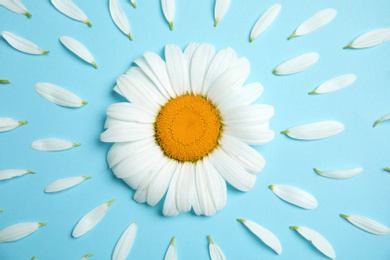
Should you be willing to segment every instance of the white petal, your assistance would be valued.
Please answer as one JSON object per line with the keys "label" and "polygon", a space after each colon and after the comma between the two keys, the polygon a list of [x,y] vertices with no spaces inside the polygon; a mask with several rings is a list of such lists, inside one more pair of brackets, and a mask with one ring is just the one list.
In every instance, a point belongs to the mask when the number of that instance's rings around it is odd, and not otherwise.
{"label": "white petal", "polygon": [[58,151],[70,149],[81,145],[80,143],[76,143],[61,139],[53,138],[45,138],[47,139],[42,139],[34,141],[31,145],[31,148],[41,151]]}
{"label": "white petal", "polygon": [[322,27],[332,21],[335,17],[337,13],[338,12],[334,9],[325,9],[323,10],[318,12],[314,15],[302,23],[288,39],[292,39],[293,37],[307,34]]}
{"label": "white petal", "polygon": [[212,260],[225,260],[226,258],[224,254],[220,248],[214,243],[210,235],[208,236],[209,240],[209,251],[211,259]]}
{"label": "white petal", "polygon": [[170,30],[173,30],[173,25],[175,14],[175,0],[161,0],[161,2],[163,13],[170,26]]}
{"label": "white petal", "polygon": [[199,43],[191,43],[185,48],[184,53],[184,55],[187,59],[189,62],[192,60],[193,55],[197,49],[200,45]]}
{"label": "white petal", "polygon": [[192,202],[193,189],[195,188],[195,169],[193,163],[189,162],[185,162],[182,166],[179,174],[177,180],[175,197],[177,209],[182,213],[187,212],[191,210]]}
{"label": "white petal", "polygon": [[233,136],[237,138],[243,142],[250,145],[260,145],[265,144],[273,140],[274,138],[274,131],[268,129],[268,125],[269,124],[265,123],[266,128],[262,125],[256,126],[225,126],[224,131],[225,134]]}
{"label": "white petal", "polygon": [[0,180],[3,180],[12,178],[24,175],[25,174],[30,173],[34,174],[35,172],[33,170],[15,169],[9,169],[5,170],[0,170]]}
{"label": "white petal", "polygon": [[272,23],[275,19],[279,13],[281,9],[281,5],[280,4],[276,4],[274,5],[273,5],[262,14],[258,19],[253,28],[251,32],[250,40],[249,41],[251,42],[255,39],[267,29]]}
{"label": "white petal", "polygon": [[48,51],[40,49],[37,45],[13,33],[7,31],[3,31],[2,34],[3,38],[14,48],[22,52],[30,54],[38,55],[50,53]]}
{"label": "white petal", "polygon": [[387,28],[382,28],[373,30],[363,34],[356,39],[350,44],[344,47],[344,49],[353,48],[366,48],[375,46],[387,41],[390,40],[390,27],[385,27]]}
{"label": "white petal", "polygon": [[127,122],[144,123],[154,123],[155,121],[155,115],[154,115],[147,110],[142,106],[125,102],[120,102],[122,103],[117,103],[113,104],[108,107],[106,112],[108,117],[115,119],[119,121]]}
{"label": "white petal", "polygon": [[220,76],[233,64],[237,57],[237,56],[234,50],[230,48],[226,48],[228,49],[223,49],[218,52],[215,56],[210,65],[208,70],[204,81],[204,85],[202,90],[204,95],[208,93],[209,89]]}
{"label": "white petal", "polygon": [[274,74],[279,75],[286,75],[296,73],[303,71],[307,69],[316,63],[319,59],[319,54],[317,53],[308,53],[296,57],[289,60],[283,63],[276,68],[273,72]]}
{"label": "white petal", "polygon": [[387,114],[383,116],[377,120],[376,121],[373,126],[374,127],[378,125],[380,123],[387,120],[390,120],[390,113],[388,114]]}
{"label": "white petal", "polygon": [[45,190],[46,193],[56,192],[71,188],[72,187],[77,185],[86,179],[92,178],[89,176],[76,176],[78,177],[74,177],[66,178],[55,181],[47,186]]}
{"label": "white petal", "polygon": [[280,198],[292,204],[305,209],[313,209],[317,208],[318,204],[318,203],[314,196],[305,191],[302,190],[292,186],[277,184],[273,185],[270,185],[270,188],[274,193],[276,195]]}
{"label": "white petal", "polygon": [[129,2],[131,2],[134,8],[136,8],[137,7],[136,0],[132,0]]}
{"label": "white petal", "polygon": [[126,142],[116,143],[112,146],[107,155],[107,161],[111,169],[113,167],[127,157],[133,156],[137,153],[151,146],[154,142],[154,138],[148,138],[138,141],[130,142]]}
{"label": "white petal", "polygon": [[148,188],[147,199],[147,203],[152,206],[156,205],[163,197],[164,195],[167,191],[172,178],[175,171],[178,166],[178,162],[171,160],[169,160],[167,164],[160,169],[160,170],[150,184]]}
{"label": "white petal", "polygon": [[210,195],[207,179],[206,175],[209,174],[205,169],[203,165],[203,162],[199,161],[196,163],[195,176],[195,185],[196,187],[194,196],[197,198],[193,199],[199,204],[200,215],[212,216],[216,213],[216,209],[213,203],[213,201]]}
{"label": "white petal", "polygon": [[191,60],[190,71],[190,77],[191,87],[192,93],[197,94],[201,94],[204,83],[205,77],[211,63],[214,57],[216,52],[214,46],[207,44],[203,44],[198,47],[193,55]]}
{"label": "white petal", "polygon": [[227,111],[222,115],[223,119],[223,124],[230,126],[242,126],[240,125],[251,126],[260,125],[267,122],[274,114],[274,109],[272,106],[263,104],[254,104],[250,105],[245,105],[238,107],[232,109]]}
{"label": "white petal", "polygon": [[214,23],[214,27],[217,26],[218,22],[223,18],[226,13],[228,9],[230,4],[230,0],[216,0],[215,4],[214,13],[214,18],[215,22]]}
{"label": "white petal", "polygon": [[314,168],[315,172],[320,175],[326,177],[336,179],[345,179],[353,177],[359,174],[363,171],[363,168],[359,167],[357,168],[347,169],[339,170],[321,171],[316,168]]}
{"label": "white petal", "polygon": [[87,104],[87,102],[82,100],[81,98],[69,91],[53,84],[40,82],[36,84],[34,88],[35,88],[36,92],[42,97],[58,105],[66,107],[79,107],[83,106]]}
{"label": "white petal", "polygon": [[263,168],[265,164],[265,160],[256,150],[240,141],[233,137],[227,135],[223,135],[220,141],[223,150],[232,158],[238,162],[248,171],[255,174],[259,173]]}
{"label": "white petal", "polygon": [[221,149],[217,148],[208,156],[211,162],[216,169],[222,177],[234,187],[241,191],[248,191],[253,188],[256,180],[256,175],[250,173],[245,170],[240,164],[235,161]]}
{"label": "white petal", "polygon": [[314,245],[318,250],[328,257],[332,259],[336,259],[336,255],[333,248],[327,239],[326,239],[320,234],[316,231],[312,229],[302,226],[291,226],[290,228],[295,230]]}
{"label": "white petal", "polygon": [[188,64],[186,58],[183,53],[178,46],[170,44],[165,46],[165,55],[167,71],[170,78],[171,83],[174,90],[177,95],[181,95],[190,90],[189,85],[189,77]]}
{"label": "white petal", "polygon": [[123,124],[118,124],[109,128],[99,136],[102,142],[125,142],[141,140],[150,137],[154,135],[154,130],[152,124],[127,123],[121,123]]}
{"label": "white petal", "polygon": [[0,231],[0,242],[9,242],[18,240],[23,238],[29,235],[37,230],[41,227],[46,225],[48,223],[44,222],[28,222],[26,223],[20,223],[9,226],[1,230]]}
{"label": "white petal", "polygon": [[208,190],[212,201],[216,210],[220,210],[224,208],[226,204],[227,196],[227,189],[225,180],[222,177],[217,171],[210,161],[211,160],[207,157],[206,156],[203,160],[204,175]]}
{"label": "white petal", "polygon": [[243,219],[237,219],[238,221],[242,223],[252,232],[262,241],[268,246],[272,249],[278,254],[281,254],[282,250],[282,248],[281,244],[279,240],[272,232],[258,224],[252,221]]}
{"label": "white petal", "polygon": [[224,114],[229,110],[232,108],[237,107],[243,105],[248,105],[252,103],[260,97],[263,92],[264,88],[260,83],[256,82],[247,85],[241,88],[235,90],[230,94],[223,99],[218,105],[217,108],[222,112],[220,113]]}
{"label": "white petal", "polygon": [[3,132],[12,130],[22,125],[27,124],[27,121],[21,121],[10,118],[0,118],[0,132]]}
{"label": "white petal", "polygon": [[343,131],[345,128],[343,124],[337,121],[322,121],[318,122],[302,125],[290,128],[281,132],[285,134],[292,138],[296,139],[309,140],[315,140],[325,138],[336,135]]}
{"label": "white petal", "polygon": [[336,91],[340,89],[344,88],[352,84],[358,78],[353,74],[347,74],[345,75],[339,76],[323,83],[313,91],[309,92],[309,94],[321,94]]}
{"label": "white petal", "polygon": [[174,242],[175,242],[175,237],[173,237],[169,246],[165,255],[164,260],[177,260],[177,256],[176,249]]}
{"label": "white petal", "polygon": [[90,211],[80,219],[73,230],[72,235],[72,236],[76,238],[81,236],[88,232],[89,231],[99,223],[106,213],[109,207],[114,201],[115,200],[111,200],[107,202],[100,205],[96,207]]}
{"label": "white petal", "polygon": [[0,5],[2,5],[9,10],[15,13],[19,14],[23,14],[27,16],[27,17],[31,17],[32,16],[27,10],[24,5],[19,1],[21,0],[2,0],[0,3]]}
{"label": "white petal", "polygon": [[369,218],[356,215],[349,215],[341,214],[341,216],[357,227],[363,230],[376,235],[385,235],[389,233],[390,233],[390,228]]}
{"label": "white petal", "polygon": [[89,253],[85,255],[79,260],[85,260],[94,255],[93,253]]}
{"label": "white petal", "polygon": [[70,0],[51,0],[51,2],[56,8],[58,10],[62,13],[71,18],[82,22],[86,24],[91,27],[92,25],[85,14],[84,14],[82,10],[80,10],[78,6],[77,6]]}
{"label": "white petal", "polygon": [[113,260],[124,260],[127,258],[133,244],[136,234],[136,222],[133,222],[128,226],[119,239],[117,243],[113,252],[112,259]]}
{"label": "white petal", "polygon": [[130,26],[128,21],[118,1],[119,0],[110,0],[109,4],[109,8],[111,16],[114,22],[117,26],[124,34],[128,36],[130,40],[133,40],[133,38],[130,32]]}
{"label": "white petal", "polygon": [[169,185],[168,191],[166,195],[163,207],[163,215],[166,216],[175,216],[179,214],[178,207],[177,209],[176,202],[176,198],[177,180],[182,171],[182,164],[178,164],[178,165],[172,177],[171,181]]}
{"label": "white petal", "polygon": [[207,95],[210,100],[214,103],[219,104],[223,98],[230,94],[232,90],[233,91],[242,87],[250,73],[250,65],[249,61],[245,58],[237,58],[225,72],[218,77],[210,87]]}
{"label": "white petal", "polygon": [[73,38],[66,36],[61,36],[60,39],[61,43],[72,52],[85,61],[91,64],[97,69],[98,67],[96,63],[94,58],[87,48],[81,43]]}

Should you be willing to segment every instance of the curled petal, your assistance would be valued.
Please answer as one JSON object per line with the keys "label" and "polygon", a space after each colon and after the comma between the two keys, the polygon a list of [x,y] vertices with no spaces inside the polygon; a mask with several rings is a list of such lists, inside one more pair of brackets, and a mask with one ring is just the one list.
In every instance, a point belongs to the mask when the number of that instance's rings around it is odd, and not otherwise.
{"label": "curled petal", "polygon": [[317,53],[311,52],[313,53],[309,53],[298,56],[287,61],[278,66],[276,69],[274,69],[273,73],[277,75],[287,75],[297,73],[303,71],[307,69],[316,63],[319,59],[319,54]]}
{"label": "curled petal", "polygon": [[379,235],[385,235],[389,233],[390,233],[390,228],[384,225],[369,218],[361,216],[355,215],[350,215],[340,214],[340,216],[344,218],[357,227],[363,230],[372,234]]}
{"label": "curled petal", "polygon": [[277,184],[273,185],[270,185],[270,188],[274,193],[276,195],[280,198],[292,204],[305,209],[313,209],[317,208],[318,204],[318,203],[315,197],[307,192],[292,186]]}
{"label": "curled petal", "polygon": [[68,49],[76,55],[85,61],[91,64],[92,65],[97,69],[98,67],[93,56],[92,55],[89,51],[83,44],[76,40],[70,37],[66,36],[61,36],[60,38],[60,42]]}
{"label": "curled petal", "polygon": [[111,200],[98,206],[93,209],[81,218],[73,230],[72,235],[72,236],[76,238],[81,236],[88,232],[89,231],[99,223],[106,213],[109,207],[114,201],[115,200]]}
{"label": "curled petal", "polygon": [[314,230],[303,226],[291,226],[290,228],[294,230],[295,230],[306,239],[312,243],[318,250],[328,257],[332,259],[336,259],[336,255],[333,248],[326,238],[324,238],[321,234]]}
{"label": "curled petal", "polygon": [[307,34],[324,26],[330,22],[336,17],[337,11],[334,9],[329,8],[318,12],[314,15],[302,23],[288,39],[292,39],[293,37]]}
{"label": "curled petal", "polygon": [[388,114],[387,114],[383,116],[377,120],[375,122],[373,126],[374,127],[378,125],[380,123],[387,120],[390,120],[390,113]]}
{"label": "curled petal", "polygon": [[251,33],[249,41],[251,42],[264,32],[272,23],[275,19],[279,13],[281,9],[281,5],[280,4],[276,4],[274,5],[273,5],[262,14],[257,21],[254,26]]}
{"label": "curled petal", "polygon": [[36,55],[40,55],[49,53],[49,51],[45,50],[43,50],[36,45],[36,44],[21,37],[13,33],[5,31],[3,31],[2,34],[3,38],[15,49],[25,53]]}
{"label": "curled petal", "polygon": [[92,25],[83,11],[70,0],[51,0],[51,2],[55,7],[58,10],[62,13],[71,18],[82,22],[86,24],[90,27],[92,26]]}
{"label": "curled petal", "polygon": [[3,132],[12,130],[22,125],[28,124],[27,123],[27,121],[21,121],[10,118],[0,118],[0,132]]}
{"label": "curled petal", "polygon": [[345,128],[343,124],[339,122],[335,121],[319,121],[321,122],[312,123],[298,126],[290,128],[281,132],[283,134],[295,139],[308,140],[314,140],[321,139],[336,135],[343,131]]}
{"label": "curled petal", "polygon": [[375,46],[387,41],[390,40],[390,27],[385,27],[387,28],[382,28],[373,30],[366,33],[360,36],[356,39],[350,44],[344,47],[344,49],[357,48],[366,48]]}

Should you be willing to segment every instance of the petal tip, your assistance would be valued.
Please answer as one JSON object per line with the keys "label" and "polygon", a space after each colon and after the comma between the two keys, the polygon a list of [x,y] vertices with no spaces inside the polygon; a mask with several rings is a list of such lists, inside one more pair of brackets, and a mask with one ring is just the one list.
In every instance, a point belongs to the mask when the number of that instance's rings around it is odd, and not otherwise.
{"label": "petal tip", "polygon": [[322,172],[316,168],[313,169],[317,174],[322,175]]}
{"label": "petal tip", "polygon": [[245,219],[237,218],[236,220],[241,223],[244,223],[245,221]]}
{"label": "petal tip", "polygon": [[0,84],[7,84],[11,82],[11,80],[5,79],[0,79]]}
{"label": "petal tip", "polygon": [[42,55],[46,55],[47,54],[51,52],[47,50],[42,50],[41,53]]}
{"label": "petal tip", "polygon": [[207,236],[210,243],[210,244],[214,244],[214,242],[211,236],[212,235],[209,235]]}
{"label": "petal tip", "polygon": [[290,229],[294,230],[298,230],[298,226],[290,226]]}
{"label": "petal tip", "polygon": [[352,47],[353,49],[352,44],[350,44],[345,46],[344,45],[343,49],[352,49]]}
{"label": "petal tip", "polygon": [[81,146],[81,143],[73,143],[72,146],[75,147]]}
{"label": "petal tip", "polygon": [[23,14],[29,18],[33,17],[32,16],[32,14],[27,11],[26,10]]}
{"label": "petal tip", "polygon": [[214,21],[214,27],[216,27],[219,21],[219,18],[216,18]]}
{"label": "petal tip", "polygon": [[280,132],[280,133],[284,135],[288,135],[289,131],[288,129],[286,130],[284,130]]}
{"label": "petal tip", "polygon": [[348,219],[349,216],[345,214],[340,214],[341,217],[347,219]]}
{"label": "petal tip", "polygon": [[28,121],[27,120],[23,120],[18,122],[19,124],[20,125],[24,125],[28,123]]}
{"label": "petal tip", "polygon": [[113,199],[107,202],[108,206],[112,206],[110,205],[116,201]]}
{"label": "petal tip", "polygon": [[131,42],[132,40],[133,42],[133,37],[129,32],[127,35]]}
{"label": "petal tip", "polygon": [[172,20],[170,23],[169,21],[169,27],[171,31],[173,31],[174,25]]}
{"label": "petal tip", "polygon": [[98,66],[96,62],[95,61],[91,61],[93,62],[91,63],[95,69],[98,69]]}
{"label": "petal tip", "polygon": [[84,21],[84,23],[90,27],[92,27],[92,23],[88,20]]}
{"label": "petal tip", "polygon": [[389,172],[390,172],[390,167],[386,167],[385,170]]}
{"label": "petal tip", "polygon": [[290,40],[297,36],[295,32],[289,36],[288,39],[289,40]]}
{"label": "petal tip", "polygon": [[382,121],[380,120],[376,120],[374,124],[373,123],[373,127],[375,127]]}
{"label": "petal tip", "polygon": [[38,223],[39,227],[41,227],[45,226],[49,223],[46,222],[40,222]]}

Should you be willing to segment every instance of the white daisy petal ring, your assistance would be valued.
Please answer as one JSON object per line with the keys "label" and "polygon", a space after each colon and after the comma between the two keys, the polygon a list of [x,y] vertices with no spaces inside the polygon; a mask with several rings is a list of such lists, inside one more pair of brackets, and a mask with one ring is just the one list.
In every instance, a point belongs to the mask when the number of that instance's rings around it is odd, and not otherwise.
{"label": "white daisy petal ring", "polygon": [[274,115],[273,107],[268,105],[252,104],[262,93],[263,87],[259,82],[243,86],[250,72],[250,64],[246,58],[239,58],[231,48],[216,51],[213,45],[191,43],[184,52],[177,45],[166,45],[165,50],[165,61],[155,54],[150,52],[135,60],[135,65],[118,78],[114,90],[127,99],[130,103],[123,102],[114,104],[108,107],[107,112],[106,131],[101,134],[101,141],[114,143],[107,156],[109,166],[117,177],[123,179],[131,188],[135,189],[134,200],[140,203],[146,202],[150,205],[156,205],[166,195],[162,213],[167,216],[173,216],[193,210],[195,214],[211,216],[226,205],[227,182],[240,191],[249,191],[255,185],[256,175],[264,168],[265,160],[255,149],[249,146],[267,143],[273,139],[274,133],[269,127],[269,119]]}

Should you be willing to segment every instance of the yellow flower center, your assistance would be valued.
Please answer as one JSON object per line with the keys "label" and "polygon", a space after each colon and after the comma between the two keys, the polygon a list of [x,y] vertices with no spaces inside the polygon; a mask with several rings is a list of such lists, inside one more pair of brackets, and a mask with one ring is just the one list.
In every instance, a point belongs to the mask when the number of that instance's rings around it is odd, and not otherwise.
{"label": "yellow flower center", "polygon": [[211,152],[218,144],[222,128],[221,118],[219,112],[214,105],[202,96],[198,95],[183,95],[168,101],[161,109],[158,114],[154,125],[155,129],[155,137],[156,141],[163,151],[166,156],[181,162],[189,161],[194,162],[202,158]]}

